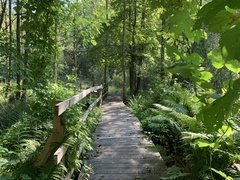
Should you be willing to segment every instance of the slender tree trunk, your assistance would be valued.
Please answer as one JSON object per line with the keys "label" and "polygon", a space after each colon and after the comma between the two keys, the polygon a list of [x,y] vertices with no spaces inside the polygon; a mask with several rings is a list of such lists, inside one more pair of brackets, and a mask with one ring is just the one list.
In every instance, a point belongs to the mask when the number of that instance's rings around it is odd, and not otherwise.
{"label": "slender tree trunk", "polygon": [[[132,22],[132,40],[131,53],[130,68],[129,66],[130,74],[129,72],[130,80],[130,95],[133,96],[136,90],[136,43],[135,39],[136,31],[137,13],[136,0],[134,0],[133,11],[133,20],[129,21]],[[129,16],[131,16],[130,14]],[[130,17],[129,19],[131,19]]]}
{"label": "slender tree trunk", "polygon": [[123,22],[122,37],[122,67],[123,79],[122,90],[123,90],[122,94],[122,98],[124,103],[127,101],[126,94],[126,60],[125,49],[125,45],[126,29],[126,0],[123,0],[123,19],[122,24]]}
{"label": "slender tree trunk", "polygon": [[0,31],[2,28],[3,22],[6,10],[7,2],[7,0],[3,1],[5,2],[1,1],[1,4],[2,8],[1,6],[2,11],[0,17]]}
{"label": "slender tree trunk", "polygon": [[[54,55],[53,69],[54,81],[57,82],[58,76],[58,64],[57,63],[58,59],[57,61],[58,55],[57,48],[56,46],[56,51]],[[55,24],[55,40],[57,43],[58,39],[57,35],[58,33],[58,27],[56,22]]]}
{"label": "slender tree trunk", "polygon": [[[20,10],[19,10],[15,13],[17,13],[16,22],[17,22],[16,27],[16,37],[17,45],[18,59],[19,57],[18,61],[20,61],[21,54],[20,39],[20,31],[21,33],[20,28]],[[21,90],[21,77],[20,70],[21,72],[20,65],[20,64],[21,63],[17,62],[17,68],[18,66],[16,78],[17,78],[17,86],[16,99],[19,100],[20,100]],[[20,0],[17,0],[17,3],[16,3],[19,8],[20,2]]]}
{"label": "slender tree trunk", "polygon": [[[8,95],[9,88],[11,84],[12,68],[12,57],[10,53],[9,56],[9,57],[7,65],[8,69],[7,82],[7,87],[5,97],[9,96]],[[12,48],[12,0],[9,0],[9,18],[8,16],[9,20],[9,47]]]}
{"label": "slender tree trunk", "polygon": [[74,37],[73,44],[73,54],[74,68],[73,72],[74,71],[73,73],[76,78],[78,74],[77,71],[77,67],[78,69],[77,64],[77,44],[76,40],[77,42],[76,38],[77,40],[76,35],[76,31],[74,28],[74,35],[73,39]]}
{"label": "slender tree trunk", "polygon": [[[27,48],[29,45],[29,30],[26,30],[25,35],[26,39],[25,37],[25,48],[26,46],[24,53],[24,60],[23,58],[24,65],[24,69],[28,69],[28,65],[29,53],[29,49]],[[27,90],[28,78],[26,70],[23,70],[22,85],[22,93],[21,100],[22,102],[26,101],[27,95]],[[30,21],[29,11],[27,11],[26,21]]]}
{"label": "slender tree trunk", "polygon": [[[104,83],[106,86],[107,82],[107,77],[108,63],[107,58],[105,59],[104,70]],[[108,0],[106,0],[106,11],[108,11],[109,4]],[[106,48],[108,45],[108,34],[106,37]],[[106,15],[106,21],[108,21],[108,12]]]}
{"label": "slender tree trunk", "polygon": [[[134,95],[138,95],[137,94],[141,87],[141,68],[139,68],[139,69],[136,76],[136,88],[134,94]],[[145,19],[146,13],[145,15],[145,10],[143,7],[141,15],[141,29],[145,29]],[[139,57],[138,55],[137,63],[139,67],[142,67],[142,65],[144,57],[141,54]],[[139,51],[142,52],[144,51],[144,46],[141,46]],[[145,1],[143,1],[144,6],[145,5]]]}
{"label": "slender tree trunk", "polygon": [[[164,72],[164,68],[165,54],[165,48],[166,44],[165,40],[163,36],[161,36],[161,41],[160,39],[161,44],[161,48],[160,50],[161,54],[160,59],[160,76],[163,80],[165,74]],[[162,19],[162,26],[166,25],[165,24],[165,19]]]}

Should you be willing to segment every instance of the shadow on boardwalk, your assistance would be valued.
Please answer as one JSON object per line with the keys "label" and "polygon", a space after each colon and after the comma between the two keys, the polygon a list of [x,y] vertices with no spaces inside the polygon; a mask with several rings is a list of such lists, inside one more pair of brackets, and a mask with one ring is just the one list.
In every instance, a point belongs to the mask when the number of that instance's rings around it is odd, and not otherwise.
{"label": "shadow on boardwalk", "polygon": [[99,124],[95,133],[97,137],[93,145],[94,153],[90,155],[88,162],[92,167],[94,172],[89,179],[92,180],[157,180],[166,175],[166,166],[159,153],[151,151],[147,146],[153,146],[152,142],[148,140],[146,136],[141,132],[139,120],[133,115],[121,101],[121,98],[117,96],[109,96],[105,101],[103,105],[103,110],[104,112],[102,121]]}

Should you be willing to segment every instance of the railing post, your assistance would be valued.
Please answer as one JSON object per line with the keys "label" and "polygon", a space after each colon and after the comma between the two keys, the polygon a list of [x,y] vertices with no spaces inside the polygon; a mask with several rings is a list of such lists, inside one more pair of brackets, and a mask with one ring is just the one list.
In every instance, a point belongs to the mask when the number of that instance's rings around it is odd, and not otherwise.
{"label": "railing post", "polygon": [[105,83],[103,86],[103,99],[105,99],[108,95],[108,83]]}
{"label": "railing post", "polygon": [[58,113],[58,107],[55,105],[62,101],[60,101],[59,100],[55,102],[54,111],[53,127],[53,131],[51,135],[48,139],[46,143],[46,144],[35,162],[34,166],[41,166],[45,164],[49,157],[53,152],[53,151],[56,147],[53,145],[56,143],[61,143],[63,140],[65,135],[66,129],[64,119],[64,113],[59,116]]}
{"label": "railing post", "polygon": [[98,103],[97,106],[101,107],[102,103],[102,100],[103,96],[102,98],[102,93],[103,87],[101,87],[101,88],[97,90],[98,97],[101,97],[101,98]]}

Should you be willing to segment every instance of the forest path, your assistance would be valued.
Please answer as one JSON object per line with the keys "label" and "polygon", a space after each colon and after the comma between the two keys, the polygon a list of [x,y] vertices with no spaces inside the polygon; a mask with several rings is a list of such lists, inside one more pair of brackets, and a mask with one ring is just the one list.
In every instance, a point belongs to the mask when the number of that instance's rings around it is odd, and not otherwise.
{"label": "forest path", "polygon": [[153,143],[147,139],[146,135],[144,135],[140,127],[140,122],[128,109],[123,103],[119,96],[108,96],[103,105],[103,117],[95,132],[96,138],[95,142],[93,144],[94,152],[89,155],[88,163],[92,166],[94,173],[90,175],[90,180],[157,180],[166,175],[166,167],[164,162],[159,153],[151,151],[147,146],[153,146]]}

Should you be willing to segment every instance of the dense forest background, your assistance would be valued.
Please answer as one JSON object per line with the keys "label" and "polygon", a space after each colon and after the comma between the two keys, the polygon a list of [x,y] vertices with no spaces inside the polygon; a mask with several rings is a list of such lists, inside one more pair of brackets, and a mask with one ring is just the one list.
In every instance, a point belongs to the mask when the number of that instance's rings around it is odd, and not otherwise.
{"label": "dense forest background", "polygon": [[[61,179],[65,167],[60,165],[54,169],[49,162],[45,167],[33,167],[29,170],[52,128],[51,124],[53,104],[56,99],[64,99],[90,86],[104,84],[109,84],[109,92],[121,94],[123,100],[141,120],[143,130],[152,138],[157,148],[164,156],[169,169],[169,176],[173,179],[187,178],[192,179],[235,179],[239,176],[234,166],[240,162],[239,155],[240,138],[239,133],[239,96],[240,82],[239,78],[240,66],[240,41],[239,37],[240,27],[240,0],[184,0],[180,1],[172,0],[166,1],[156,0],[27,0],[0,0],[0,104],[0,130],[1,134],[0,151],[0,179],[7,179]],[[73,155],[69,155],[69,162],[66,166],[70,166],[77,170],[81,169],[84,163]],[[79,136],[85,137],[86,150],[91,149],[87,131],[79,134],[75,141],[79,142]],[[96,120],[91,124],[80,125],[92,129],[97,123],[96,117],[100,117],[100,111],[98,108],[92,115]],[[80,114],[85,110],[83,106],[81,113],[73,109],[70,118]],[[69,123],[70,129],[74,130],[74,123]]]}

